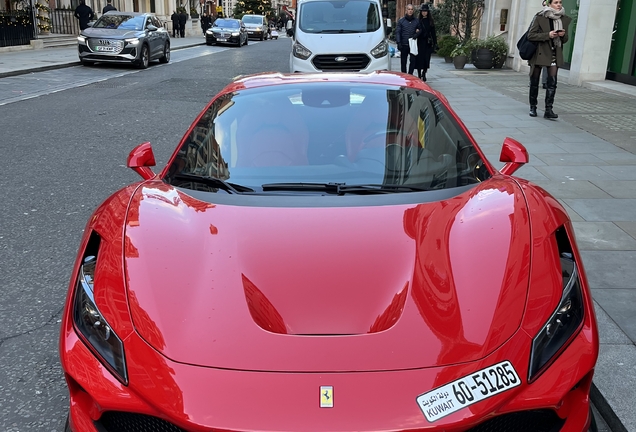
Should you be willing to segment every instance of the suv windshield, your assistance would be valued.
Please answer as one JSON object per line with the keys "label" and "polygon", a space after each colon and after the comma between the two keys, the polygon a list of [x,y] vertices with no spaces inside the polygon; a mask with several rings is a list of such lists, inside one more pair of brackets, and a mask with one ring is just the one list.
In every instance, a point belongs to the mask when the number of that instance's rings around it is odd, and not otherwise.
{"label": "suv windshield", "polygon": [[242,20],[244,24],[254,24],[263,25],[263,17],[258,16],[254,16],[246,15],[242,17]]}
{"label": "suv windshield", "polygon": [[299,29],[306,33],[358,33],[373,32],[379,29],[381,24],[379,14],[376,3],[366,0],[337,0],[333,1],[313,1],[302,4],[298,20]]}
{"label": "suv windshield", "polygon": [[93,28],[103,28],[127,30],[136,30],[138,31],[143,29],[144,20],[144,16],[116,15],[107,14],[99,18],[93,26]]}
{"label": "suv windshield", "polygon": [[255,193],[358,193],[403,193],[459,187],[477,183],[490,176],[474,146],[438,98],[428,92],[398,87],[330,82],[272,86],[235,92],[217,99],[204,113],[186,139],[169,168],[165,180],[175,186],[233,193],[229,186],[221,187],[216,179],[224,180],[241,193],[249,189]]}

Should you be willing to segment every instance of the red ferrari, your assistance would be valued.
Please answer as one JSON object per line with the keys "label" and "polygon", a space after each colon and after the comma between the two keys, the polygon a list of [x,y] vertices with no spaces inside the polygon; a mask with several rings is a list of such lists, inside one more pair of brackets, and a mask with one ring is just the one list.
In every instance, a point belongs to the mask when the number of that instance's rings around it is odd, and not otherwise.
{"label": "red ferrari", "polygon": [[209,103],[185,134],[166,167],[157,174],[151,144],[143,143],[130,153],[127,164],[144,179],[115,193],[96,210],[87,224],[69,288],[61,330],[60,355],[70,394],[70,412],[66,430],[75,432],[264,431],[358,431],[585,432],[597,429],[588,399],[598,350],[598,335],[590,292],[569,217],[557,200],[534,184],[511,175],[529,159],[524,146],[509,137],[503,143],[500,170],[493,168],[443,96],[412,76],[388,72],[365,74],[265,74],[237,78]]}

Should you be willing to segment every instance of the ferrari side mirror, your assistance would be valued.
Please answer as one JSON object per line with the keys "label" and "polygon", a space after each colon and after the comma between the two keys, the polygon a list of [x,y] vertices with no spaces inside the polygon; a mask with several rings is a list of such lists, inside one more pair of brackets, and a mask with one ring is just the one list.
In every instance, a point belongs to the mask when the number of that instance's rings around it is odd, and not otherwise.
{"label": "ferrari side mirror", "polygon": [[127,166],[136,172],[145,180],[151,179],[155,176],[154,172],[149,168],[156,165],[154,154],[150,142],[145,142],[135,147],[130,153],[127,160]]}
{"label": "ferrari side mirror", "polygon": [[500,157],[500,161],[506,163],[499,172],[502,174],[507,175],[511,175],[523,165],[529,162],[529,156],[527,150],[521,143],[511,138],[507,137],[504,141]]}

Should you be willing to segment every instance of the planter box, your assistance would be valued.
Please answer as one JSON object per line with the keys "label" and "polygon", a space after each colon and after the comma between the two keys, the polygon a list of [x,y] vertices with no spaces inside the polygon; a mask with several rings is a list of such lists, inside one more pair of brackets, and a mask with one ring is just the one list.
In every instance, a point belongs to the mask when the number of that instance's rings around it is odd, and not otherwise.
{"label": "planter box", "polygon": [[491,69],[493,66],[493,52],[489,49],[484,48],[480,48],[473,51],[472,56],[472,62],[474,66],[478,69]]}
{"label": "planter box", "polygon": [[464,55],[460,55],[453,58],[453,63],[456,69],[464,69],[464,67],[468,60],[468,56]]}

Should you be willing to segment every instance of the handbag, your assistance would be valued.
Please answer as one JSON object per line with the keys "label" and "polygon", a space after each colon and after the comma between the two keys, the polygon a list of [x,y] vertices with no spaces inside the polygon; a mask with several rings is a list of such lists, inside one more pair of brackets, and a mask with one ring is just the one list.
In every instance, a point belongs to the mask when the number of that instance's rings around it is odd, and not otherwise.
{"label": "handbag", "polygon": [[409,46],[410,54],[413,55],[417,56],[418,55],[418,51],[417,40],[412,38],[409,38]]}
{"label": "handbag", "polygon": [[528,30],[523,34],[517,43],[517,47],[520,53],[520,57],[524,60],[530,60],[534,55],[538,46],[538,42],[530,41],[528,38],[528,33],[531,26],[534,21],[533,19]]}

